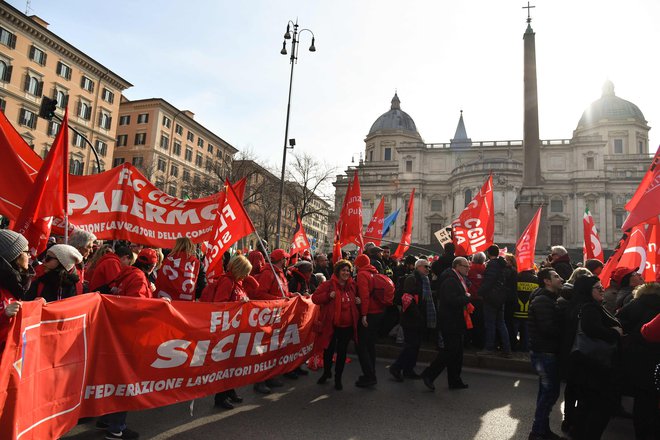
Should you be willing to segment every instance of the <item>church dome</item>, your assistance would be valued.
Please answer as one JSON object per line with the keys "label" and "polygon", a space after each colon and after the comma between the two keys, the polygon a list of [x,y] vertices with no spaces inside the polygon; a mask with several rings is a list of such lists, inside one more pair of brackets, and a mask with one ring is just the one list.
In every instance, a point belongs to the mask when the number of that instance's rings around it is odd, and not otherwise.
{"label": "church dome", "polygon": [[590,128],[601,122],[626,121],[632,121],[647,124],[644,116],[640,109],[634,104],[616,96],[614,92],[614,84],[609,80],[604,83],[602,97],[591,104],[584,112],[578,124],[577,129],[581,129]]}
{"label": "church dome", "polygon": [[369,131],[369,136],[380,131],[386,131],[399,130],[409,132],[417,137],[420,137],[413,119],[405,112],[401,110],[400,101],[396,92],[391,102],[391,109],[382,115],[374,122]]}

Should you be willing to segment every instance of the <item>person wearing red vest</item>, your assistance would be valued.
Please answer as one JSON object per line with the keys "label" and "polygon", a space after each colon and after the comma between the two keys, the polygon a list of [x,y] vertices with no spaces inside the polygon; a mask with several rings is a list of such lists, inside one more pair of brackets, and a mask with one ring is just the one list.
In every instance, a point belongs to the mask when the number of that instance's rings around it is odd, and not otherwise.
{"label": "person wearing red vest", "polygon": [[331,377],[332,359],[336,351],[335,380],[335,389],[342,390],[342,376],[345,364],[348,344],[351,339],[357,341],[357,328],[359,317],[357,305],[361,304],[360,299],[356,295],[356,285],[351,276],[352,266],[350,262],[342,259],[335,264],[333,274],[330,280],[325,282],[319,286],[312,296],[312,301],[321,306],[319,317],[321,326],[314,350],[323,349],[324,372],[316,383],[323,384]]}
{"label": "person wearing red vest", "polygon": [[25,293],[30,283],[31,274],[30,257],[27,239],[22,235],[10,230],[2,229],[0,233],[0,354],[4,350],[11,321],[20,310]]}
{"label": "person wearing red vest", "polygon": [[114,252],[110,252],[101,257],[95,267],[89,282],[89,291],[92,292],[96,291],[103,286],[107,286],[118,277],[123,267],[131,266],[134,256],[130,248],[123,246],[118,246]]}
{"label": "person wearing red vest", "polygon": [[360,343],[357,348],[359,360],[363,374],[355,384],[358,387],[368,387],[376,385],[377,381],[375,367],[376,356],[375,347],[381,322],[383,318],[385,310],[385,306],[372,298],[374,285],[373,276],[379,272],[376,267],[371,264],[368,256],[364,254],[356,256],[355,263],[357,270],[357,292],[361,303],[359,308],[361,317],[358,327],[358,336]]}
{"label": "person wearing red vest", "polygon": [[158,261],[157,252],[153,249],[147,248],[143,248],[140,252],[133,266],[124,267],[116,279],[110,283],[110,292],[114,295],[135,297],[152,298],[155,289],[148,279],[148,275],[152,273]]}
{"label": "person wearing red vest", "polygon": [[250,299],[255,300],[267,300],[282,299],[283,297],[290,297],[288,289],[288,283],[285,272],[287,260],[290,255],[282,249],[276,249],[271,252],[270,257],[275,273],[270,269],[269,265],[264,266],[258,279],[259,283],[259,287],[255,291],[251,293]]}

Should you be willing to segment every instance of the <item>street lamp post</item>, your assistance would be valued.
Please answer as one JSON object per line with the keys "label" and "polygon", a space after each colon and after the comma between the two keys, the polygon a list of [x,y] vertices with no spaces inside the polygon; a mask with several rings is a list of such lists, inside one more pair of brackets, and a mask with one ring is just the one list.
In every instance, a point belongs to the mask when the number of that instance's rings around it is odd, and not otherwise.
{"label": "street lamp post", "polygon": [[[304,29],[298,30],[298,24],[289,21],[284,36],[284,40],[281,52],[282,55],[287,55],[286,40],[291,39],[291,50],[290,61],[291,65],[288,97],[285,130],[283,150],[283,155],[279,196],[276,236],[276,242],[275,247],[279,249],[280,245],[281,229],[285,171],[287,150],[289,148],[287,145],[289,125],[291,101],[292,86],[294,67],[297,61],[298,49],[298,35],[305,31],[309,32],[312,36],[312,40],[309,49],[310,52],[316,52],[314,33],[308,29]],[[295,144],[295,140],[291,144],[292,149]],[[291,34],[291,24],[294,28]]]}

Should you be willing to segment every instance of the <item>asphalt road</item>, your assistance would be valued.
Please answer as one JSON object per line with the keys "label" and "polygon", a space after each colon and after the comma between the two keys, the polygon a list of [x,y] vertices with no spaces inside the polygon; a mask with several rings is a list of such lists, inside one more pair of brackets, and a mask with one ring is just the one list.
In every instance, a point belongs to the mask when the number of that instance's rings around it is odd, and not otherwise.
{"label": "asphalt road", "polygon": [[[214,409],[212,397],[196,400],[192,410],[189,402],[151,410],[130,413],[128,419],[129,427],[141,433],[141,439],[205,440],[222,438],[237,439],[269,439],[337,440],[384,439],[400,440],[409,439],[476,439],[480,440],[527,439],[532,422],[538,385],[536,377],[522,374],[500,373],[473,369],[465,370],[463,380],[471,386],[466,390],[447,390],[445,374],[436,379],[436,392],[428,391],[421,382],[408,380],[403,383],[392,382],[386,368],[389,362],[381,361],[379,383],[373,390],[358,389],[352,385],[360,373],[358,363],[354,360],[344,371],[344,391],[335,391],[332,379],[325,385],[316,385],[319,373],[312,372],[309,376],[294,380],[284,379],[286,385],[269,396],[256,395],[250,387],[238,391],[246,400],[231,411]],[[613,419],[603,439],[609,440],[634,438],[631,420]],[[94,423],[78,426],[63,438],[70,440],[89,440],[103,438],[102,433],[94,429]],[[551,426],[558,434],[561,418],[559,404],[552,414]]]}

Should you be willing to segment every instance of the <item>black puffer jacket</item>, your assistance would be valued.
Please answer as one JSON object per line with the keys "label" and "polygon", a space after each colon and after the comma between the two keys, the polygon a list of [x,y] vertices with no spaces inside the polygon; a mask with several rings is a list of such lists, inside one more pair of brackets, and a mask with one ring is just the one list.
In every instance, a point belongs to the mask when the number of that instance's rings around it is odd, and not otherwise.
{"label": "black puffer jacket", "polygon": [[503,297],[497,298],[493,294],[494,291],[498,289],[503,289],[504,285],[504,270],[506,266],[506,260],[502,257],[498,257],[487,262],[483,280],[477,295],[485,299],[483,300],[495,307],[499,307],[503,304],[506,297],[506,293],[504,293]]}
{"label": "black puffer jacket", "polygon": [[560,321],[559,310],[557,304],[557,294],[549,291],[545,288],[541,288],[534,292],[534,296],[529,309],[528,321],[528,325],[530,345],[530,350],[539,353],[558,353],[560,346]]}

